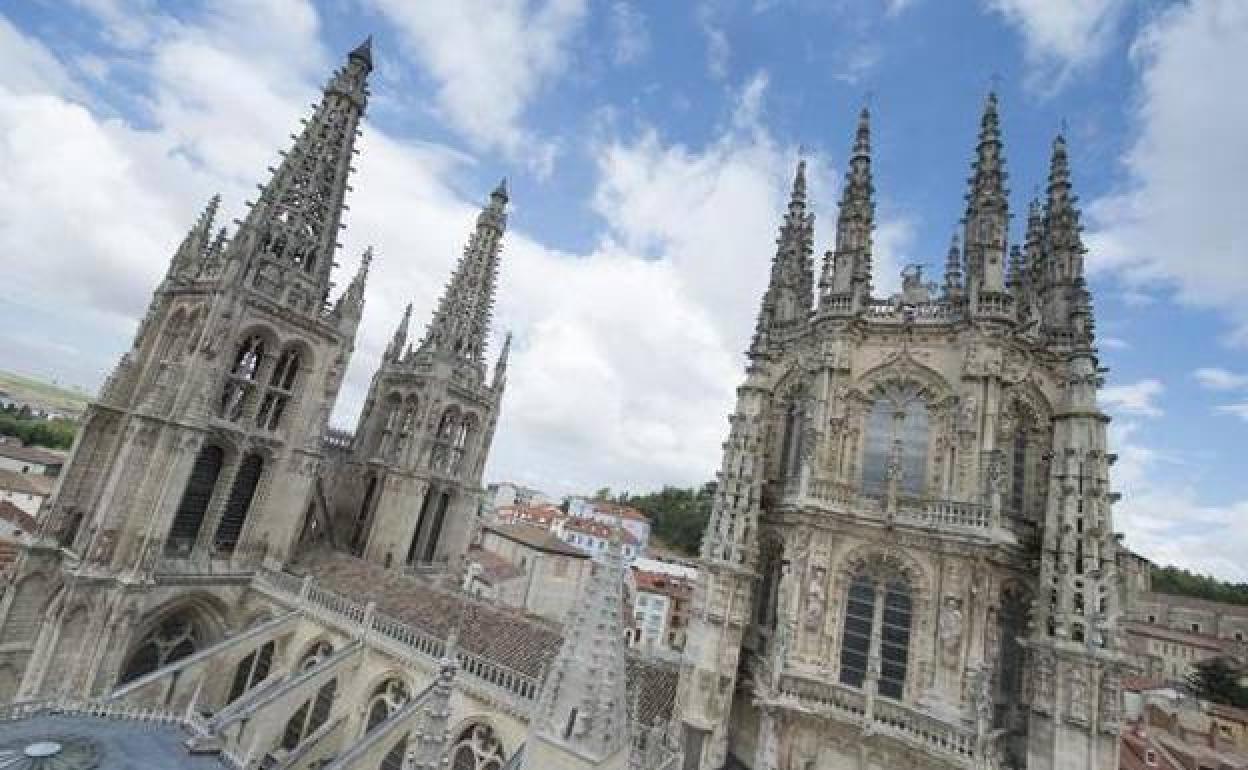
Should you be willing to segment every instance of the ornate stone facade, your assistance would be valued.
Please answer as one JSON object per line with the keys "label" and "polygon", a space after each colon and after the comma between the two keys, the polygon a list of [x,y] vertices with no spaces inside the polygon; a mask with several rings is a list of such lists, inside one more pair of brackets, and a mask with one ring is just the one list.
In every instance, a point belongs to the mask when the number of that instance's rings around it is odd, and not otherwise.
{"label": "ornate stone facade", "polygon": [[860,116],[832,247],[825,257],[817,291],[813,288],[813,216],[807,213],[804,165],[799,165],[725,448],[714,508],[703,543],[703,579],[698,587],[677,704],[686,768],[716,770],[734,761],[755,770],[1027,767],[1097,770],[1116,766],[1122,656],[1117,626],[1120,615],[1104,417],[1095,403],[1100,379],[1064,139],[1054,143],[1047,202],[1031,206],[1024,248],[1007,249],[1008,202],[996,99],[990,95],[983,114],[963,226],[949,253],[943,286],[925,282],[918,267],[905,270],[901,292],[886,300],[871,297],[873,201],[868,114]]}

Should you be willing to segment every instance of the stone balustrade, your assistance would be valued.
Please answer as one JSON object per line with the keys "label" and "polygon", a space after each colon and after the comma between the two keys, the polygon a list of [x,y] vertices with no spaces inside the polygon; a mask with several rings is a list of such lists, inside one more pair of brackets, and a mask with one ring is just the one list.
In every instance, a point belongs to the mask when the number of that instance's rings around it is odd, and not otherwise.
{"label": "stone balustrade", "polygon": [[973,729],[957,723],[946,722],[903,703],[880,697],[869,698],[864,692],[835,683],[783,675],[778,688],[781,700],[796,700],[804,709],[861,727],[871,732],[889,735],[965,768],[975,768],[977,737]]}
{"label": "stone balustrade", "polygon": [[[895,524],[941,531],[986,533],[992,528],[992,516],[988,506],[976,503],[939,499],[926,499],[913,501],[900,501],[894,515]],[[795,480],[786,483],[783,492],[785,504],[800,507],[823,507],[837,509],[863,517],[882,519],[886,513],[880,500],[863,495],[855,487],[836,481],[810,479],[804,487]]]}
{"label": "stone balustrade", "polygon": [[930,500],[915,508],[902,507],[896,514],[897,519],[923,527],[942,530],[953,529],[986,530],[991,526],[991,516],[988,507],[980,504],[946,500]]}

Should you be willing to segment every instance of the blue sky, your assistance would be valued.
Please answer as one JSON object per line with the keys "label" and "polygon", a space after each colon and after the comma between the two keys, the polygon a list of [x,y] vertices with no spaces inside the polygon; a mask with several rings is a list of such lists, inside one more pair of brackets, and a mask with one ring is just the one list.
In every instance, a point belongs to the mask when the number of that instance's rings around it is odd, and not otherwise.
{"label": "blue sky", "polygon": [[360,341],[334,422],[351,426],[371,371],[406,301],[426,318],[488,189],[507,174],[515,203],[505,252],[497,328],[517,334],[510,386],[488,476],[521,480],[560,493],[603,486],[638,491],[664,483],[699,483],[713,473],[793,165],[803,151],[811,161],[818,251],[827,248],[855,114],[864,102],[872,107],[878,196],[877,285],[889,288],[904,263],[938,268],[959,215],[980,106],[990,86],[1000,93],[1016,235],[1028,200],[1044,177],[1050,140],[1065,125],[1085,217],[1103,361],[1111,370],[1103,402],[1114,417],[1118,525],[1131,545],[1157,558],[1248,581],[1248,476],[1239,457],[1248,435],[1248,249],[1242,223],[1248,208],[1248,5],[1234,0],[875,0],[712,2],[518,0],[415,3],[398,0],[239,0],[163,4],[149,0],[32,0],[0,8],[0,261],[9,289],[0,296],[0,359],[6,367],[95,388],[127,345],[169,255],[209,195],[219,191],[236,217],[333,67],[366,34],[374,34],[377,68],[341,261],[351,271],[366,243],[378,250]]}

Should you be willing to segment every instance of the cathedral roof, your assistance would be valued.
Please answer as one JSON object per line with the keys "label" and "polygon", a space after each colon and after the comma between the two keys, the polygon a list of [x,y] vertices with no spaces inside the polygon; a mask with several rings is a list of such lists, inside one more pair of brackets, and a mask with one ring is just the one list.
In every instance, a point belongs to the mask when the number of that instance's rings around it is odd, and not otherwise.
{"label": "cathedral roof", "polygon": [[40,768],[44,770],[185,770],[214,770],[229,767],[218,755],[189,753],[184,746],[186,734],[178,725],[96,717],[41,714],[0,724],[0,768]]}
{"label": "cathedral roof", "polygon": [[[530,676],[540,677],[557,654],[564,637],[559,624],[522,613],[514,609],[433,586],[429,581],[338,552],[316,551],[304,556],[293,566],[292,572],[311,575],[324,588],[360,602],[375,601],[378,610],[444,640],[454,626],[459,625],[459,645],[466,651]],[[630,693],[636,693],[639,721],[649,724],[665,722],[671,718],[679,674],[676,666],[658,661],[629,657],[627,665]]]}

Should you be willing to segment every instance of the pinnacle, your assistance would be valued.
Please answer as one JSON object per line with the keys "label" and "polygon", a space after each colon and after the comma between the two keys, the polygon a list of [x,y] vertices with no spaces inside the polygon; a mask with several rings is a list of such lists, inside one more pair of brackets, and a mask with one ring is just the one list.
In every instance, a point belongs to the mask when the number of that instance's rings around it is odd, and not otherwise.
{"label": "pinnacle", "polygon": [[361,60],[365,65],[368,71],[373,70],[372,47],[372,36],[370,33],[356,48],[351,51],[348,57]]}
{"label": "pinnacle", "polygon": [[806,163],[805,159],[801,159],[798,163],[792,187],[791,204],[800,204],[804,207],[806,200]]}
{"label": "pinnacle", "polygon": [[868,108],[864,106],[860,112],[856,132],[853,154],[854,157],[864,157],[869,158],[870,152],[870,116]]}
{"label": "pinnacle", "polygon": [[505,175],[491,194],[491,197],[500,199],[506,203],[509,199],[508,180]]}

